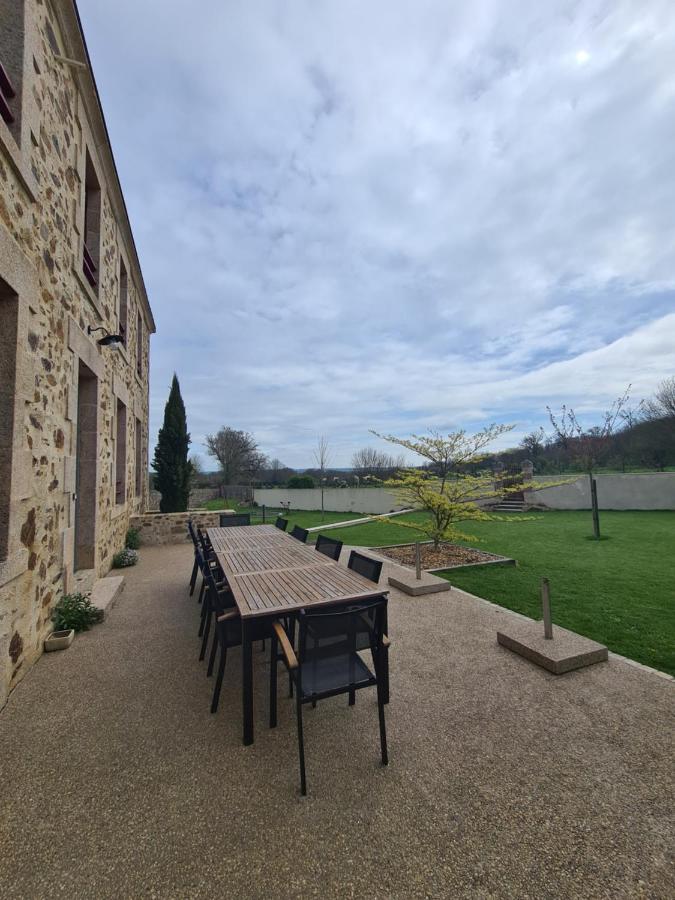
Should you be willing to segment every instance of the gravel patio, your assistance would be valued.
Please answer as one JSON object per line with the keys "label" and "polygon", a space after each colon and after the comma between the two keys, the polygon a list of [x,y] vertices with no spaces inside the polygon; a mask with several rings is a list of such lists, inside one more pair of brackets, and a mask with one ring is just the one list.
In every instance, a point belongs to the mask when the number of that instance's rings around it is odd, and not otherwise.
{"label": "gravel patio", "polygon": [[125,572],[127,586],[104,624],[79,637],[67,652],[45,655],[14,692],[0,716],[0,883],[3,898],[80,897],[246,897],[659,898],[672,897],[674,683],[612,657],[608,663],[556,678],[497,645],[496,632],[512,615],[458,590],[413,599],[393,589],[390,596],[391,702],[387,708],[390,766],[379,767],[375,692],[360,693],[354,708],[342,696],[307,709],[304,724],[310,796],[299,798],[294,711],[280,680],[279,728],[267,729],[267,655],[255,652],[255,745],[241,746],[240,651],[230,651],[219,714],[209,715],[212,686],[198,657],[198,608],[186,591],[193,551],[186,545],[142,548],[139,566]]}

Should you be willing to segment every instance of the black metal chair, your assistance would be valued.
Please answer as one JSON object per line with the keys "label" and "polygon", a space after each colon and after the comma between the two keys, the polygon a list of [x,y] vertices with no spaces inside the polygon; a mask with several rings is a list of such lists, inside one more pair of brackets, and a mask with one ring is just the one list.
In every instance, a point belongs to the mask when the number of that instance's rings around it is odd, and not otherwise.
{"label": "black metal chair", "polygon": [[220,656],[211,705],[211,713],[217,712],[222,685],[228,648],[240,645],[242,640],[241,619],[228,588],[223,589],[223,585],[216,582],[213,570],[207,567],[206,572],[206,578],[207,586],[204,603],[209,609],[209,618],[202,644],[200,659],[204,658],[210,623],[211,616],[215,616],[214,633],[207,671],[207,676],[211,676],[213,672],[217,650],[220,646]]}
{"label": "black metal chair", "polygon": [[340,556],[341,550],[343,546],[343,542],[323,535],[319,535],[316,540],[315,549],[335,561],[338,561]]}
{"label": "black metal chair", "polygon": [[[302,712],[304,704],[345,693],[349,694],[349,704],[353,706],[355,691],[373,686],[377,687],[381,758],[383,766],[388,764],[384,707],[385,701],[385,653],[390,643],[384,631],[386,616],[386,599],[377,599],[356,605],[332,610],[302,610],[299,616],[299,636],[297,657],[285,631],[279,621],[273,624],[272,637],[270,687],[270,728],[277,725],[277,661],[279,657],[277,644],[281,645],[283,660],[295,685],[296,707],[301,787],[301,794],[306,795],[306,780]],[[374,671],[370,670],[358,653],[362,650],[371,650]]]}
{"label": "black metal chair", "polygon": [[[196,532],[197,545],[200,549],[204,560],[214,571],[217,581],[222,581],[225,577],[219,564],[213,547],[208,534],[204,532],[197,525]],[[202,582],[198,598],[198,603],[202,603],[206,587],[206,580],[202,573]],[[202,631],[200,626],[200,636]],[[201,566],[198,566],[201,572]],[[202,626],[203,624],[203,615],[202,617]]]}
{"label": "black metal chair", "polygon": [[[218,565],[213,565],[200,546],[197,550],[198,565],[203,579],[201,594],[203,598],[200,625],[198,636],[202,638],[199,660],[203,660],[205,656],[214,612],[221,606],[235,609],[235,602],[228,583]],[[213,596],[213,592],[209,590],[211,584],[215,585],[219,599],[217,603]]]}
{"label": "black metal chair", "polygon": [[288,524],[288,520],[280,516],[278,516],[275,522],[275,527],[283,531],[286,531]]}
{"label": "black metal chair", "polygon": [[195,553],[194,554],[194,561],[189,584],[189,595],[192,596],[195,588],[197,575],[199,571],[197,556],[198,542],[195,530],[193,525],[192,520],[188,520],[187,526],[189,535],[193,543]]}
{"label": "black metal chair", "polygon": [[382,561],[375,560],[360,553],[352,549],[348,563],[348,568],[354,571],[373,582],[378,583],[383,565]]}
{"label": "black metal chair", "polygon": [[246,513],[237,513],[233,514],[220,514],[220,527],[250,526],[250,514]]}
{"label": "black metal chair", "polygon": [[302,528],[297,525],[295,525],[289,535],[303,543],[306,543],[309,534],[308,530]]}

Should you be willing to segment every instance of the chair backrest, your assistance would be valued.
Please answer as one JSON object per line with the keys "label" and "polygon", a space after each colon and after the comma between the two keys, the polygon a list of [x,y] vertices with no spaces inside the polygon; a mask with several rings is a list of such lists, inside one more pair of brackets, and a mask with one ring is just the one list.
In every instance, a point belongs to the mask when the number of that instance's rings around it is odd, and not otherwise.
{"label": "chair backrest", "polygon": [[188,520],[187,524],[189,535],[196,549],[197,546],[197,538],[193,524],[192,520]]}
{"label": "chair backrest", "polygon": [[275,527],[283,531],[286,531],[288,524],[288,520],[280,516],[278,516],[275,522]]}
{"label": "chair backrest", "polygon": [[348,563],[348,568],[356,572],[366,578],[376,583],[379,582],[382,566],[382,561],[375,560],[353,550],[350,555]]}
{"label": "chair backrest", "polygon": [[212,549],[212,545],[210,540],[207,534],[201,530],[201,528],[197,525],[196,532],[198,541],[201,546],[204,556],[206,557]]}
{"label": "chair backrest", "polygon": [[345,607],[334,608],[330,611],[306,609],[299,614],[299,637],[298,650],[300,663],[331,657],[346,656],[357,651],[370,649],[375,653],[382,648],[386,610],[386,601],[383,597]]}
{"label": "chair backrest", "polygon": [[220,514],[220,527],[249,526],[250,524],[250,514],[239,513],[237,514]]}
{"label": "chair backrest", "polygon": [[319,535],[316,542],[315,549],[325,555],[336,561],[339,560],[341,550],[343,546],[343,542],[323,535]]}
{"label": "chair backrest", "polygon": [[300,541],[304,543],[307,541],[308,536],[309,532],[302,528],[297,525],[295,525],[290,533],[291,537],[295,538]]}
{"label": "chair backrest", "polygon": [[207,563],[203,572],[210,598],[217,615],[221,615],[227,609],[218,591],[213,570]]}

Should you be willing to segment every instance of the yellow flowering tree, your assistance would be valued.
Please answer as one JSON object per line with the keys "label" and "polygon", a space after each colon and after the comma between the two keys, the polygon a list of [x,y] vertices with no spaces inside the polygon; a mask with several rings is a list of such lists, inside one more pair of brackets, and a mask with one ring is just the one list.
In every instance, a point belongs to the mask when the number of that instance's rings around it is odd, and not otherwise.
{"label": "yellow flowering tree", "polygon": [[442,541],[463,539],[476,540],[474,536],[463,533],[458,527],[459,522],[470,521],[507,520],[481,507],[480,502],[502,497],[505,492],[522,490],[521,484],[507,489],[496,485],[494,474],[488,471],[470,474],[466,470],[466,466],[474,466],[486,458],[486,447],[501,435],[511,430],[515,426],[493,424],[479,432],[471,435],[462,430],[445,435],[432,431],[427,435],[412,435],[409,439],[372,432],[382,439],[400,446],[427,460],[427,468],[406,468],[399,471],[395,477],[385,483],[394,490],[401,503],[426,512],[428,516],[421,523],[396,519],[396,524],[409,528],[426,536],[437,548]]}

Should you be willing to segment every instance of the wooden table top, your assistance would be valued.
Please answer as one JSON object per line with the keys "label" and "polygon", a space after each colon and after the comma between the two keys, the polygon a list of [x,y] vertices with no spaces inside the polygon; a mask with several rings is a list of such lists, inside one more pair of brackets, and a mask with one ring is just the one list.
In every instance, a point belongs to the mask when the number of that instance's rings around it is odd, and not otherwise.
{"label": "wooden table top", "polygon": [[265,615],[280,615],[311,606],[380,596],[386,592],[360,575],[343,567],[273,526],[261,526],[214,528],[208,529],[208,534],[232,591],[242,618]]}

